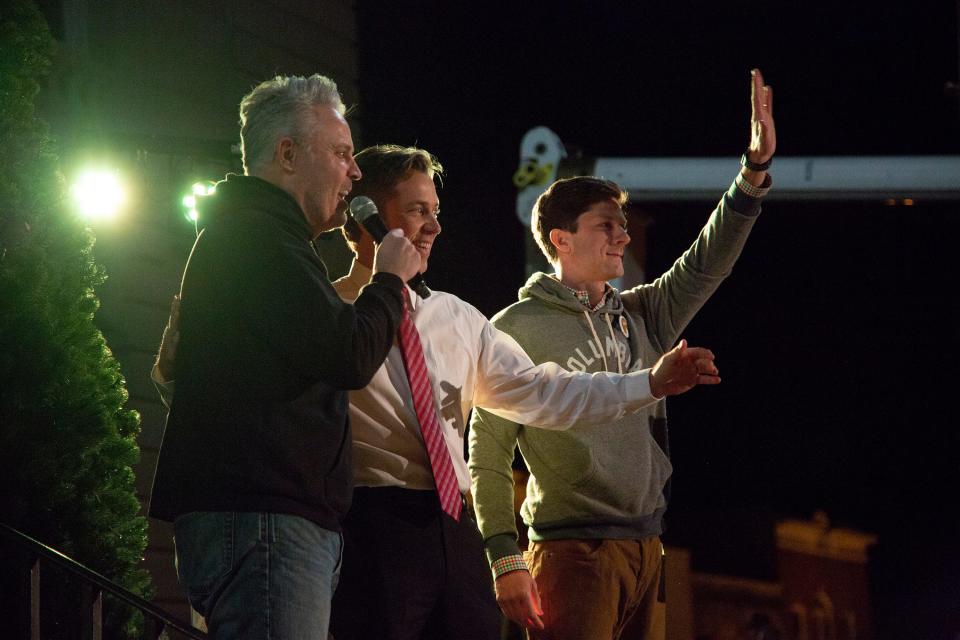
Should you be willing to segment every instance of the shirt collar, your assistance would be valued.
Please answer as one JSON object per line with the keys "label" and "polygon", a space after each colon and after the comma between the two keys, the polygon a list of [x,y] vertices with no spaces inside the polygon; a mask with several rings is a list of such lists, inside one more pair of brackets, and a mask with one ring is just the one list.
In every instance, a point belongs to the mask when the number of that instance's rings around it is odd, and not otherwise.
{"label": "shirt collar", "polygon": [[566,289],[590,312],[595,312],[604,306],[613,290],[609,283],[604,283],[604,293],[599,302],[595,305],[590,305],[589,292],[585,290],[572,288],[562,282],[554,274],[553,278],[562,286]]}

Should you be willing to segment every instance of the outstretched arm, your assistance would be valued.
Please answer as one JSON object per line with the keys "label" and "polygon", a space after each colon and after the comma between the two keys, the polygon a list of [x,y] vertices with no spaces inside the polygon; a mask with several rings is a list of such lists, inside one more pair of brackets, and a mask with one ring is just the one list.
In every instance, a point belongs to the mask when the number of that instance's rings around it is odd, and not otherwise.
{"label": "outstretched arm", "polygon": [[743,167],[692,245],[665,273],[653,281],[621,293],[626,307],[634,310],[641,309],[653,326],[652,332],[663,348],[675,343],[692,318],[731,272],[761,209],[761,202],[773,182],[766,169],[776,150],[776,131],[773,115],[773,89],[766,85],[760,69],[752,69],[751,74],[749,143],[743,157]]}
{"label": "outstretched arm", "polygon": [[535,365],[513,337],[487,323],[481,338],[483,344],[477,364],[479,382],[474,395],[474,406],[486,409],[507,420],[527,426],[560,430],[569,428],[578,423],[587,424],[608,423],[659,401],[665,396],[683,393],[700,384],[717,384],[719,379],[712,352],[706,348],[680,346],[664,355],[652,368],[625,374],[607,372],[589,373],[567,370],[552,361]]}

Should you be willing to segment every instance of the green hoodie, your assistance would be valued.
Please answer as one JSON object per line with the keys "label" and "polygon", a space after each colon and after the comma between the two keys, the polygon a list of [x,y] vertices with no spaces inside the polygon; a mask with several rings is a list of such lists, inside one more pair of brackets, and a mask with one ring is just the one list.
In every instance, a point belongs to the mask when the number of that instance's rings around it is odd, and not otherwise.
{"label": "green hoodie", "polygon": [[[667,502],[667,485],[672,469],[668,454],[665,402],[661,401],[608,425],[577,425],[568,431],[548,431],[515,424],[478,409],[471,423],[469,464],[478,523],[486,545],[489,561],[519,553],[513,507],[512,460],[517,443],[531,473],[521,513],[531,540],[570,538],[643,538],[660,535]],[[535,273],[519,291],[519,301],[494,316],[493,325],[516,338],[535,363],[553,361],[571,370],[600,371],[626,371],[651,367],[680,338],[680,333],[732,269],[759,212],[759,198],[752,198],[732,185],[692,245],[667,272],[652,282],[621,293],[611,289],[600,308],[589,312],[570,290],[548,274]]]}

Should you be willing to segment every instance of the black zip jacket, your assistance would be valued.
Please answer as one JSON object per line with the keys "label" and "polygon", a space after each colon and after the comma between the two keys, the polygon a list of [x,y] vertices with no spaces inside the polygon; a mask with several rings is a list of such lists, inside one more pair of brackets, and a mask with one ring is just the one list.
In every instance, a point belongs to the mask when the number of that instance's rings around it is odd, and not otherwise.
{"label": "black zip jacket", "polygon": [[218,185],[216,194],[204,199],[201,215],[205,226],[195,244],[185,270],[181,290],[180,340],[177,353],[177,386],[168,416],[152,491],[150,515],[167,521],[190,511],[262,511],[298,515],[336,532],[349,506],[352,490],[347,390],[364,387],[385,359],[400,323],[403,283],[396,275],[378,273],[352,306],[341,301],[330,284],[323,264],[310,243],[310,231],[301,208],[289,194],[260,178],[232,175]]}

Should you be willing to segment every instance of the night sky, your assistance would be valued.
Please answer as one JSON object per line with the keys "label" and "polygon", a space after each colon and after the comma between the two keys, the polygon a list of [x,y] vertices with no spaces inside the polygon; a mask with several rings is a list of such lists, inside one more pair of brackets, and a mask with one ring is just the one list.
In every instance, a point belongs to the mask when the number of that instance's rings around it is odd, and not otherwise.
{"label": "night sky", "polygon": [[[771,3],[603,3],[454,7],[455,3],[359,3],[361,145],[385,142],[419,145],[435,153],[448,170],[441,193],[443,234],[434,249],[428,283],[468,300],[489,316],[513,301],[524,277],[524,229],[516,218],[511,176],[517,167],[520,138],[532,126],[545,125],[586,156],[739,156],[747,143],[749,68],[759,66],[774,89],[779,156],[960,154],[960,104],[943,87],[958,78],[957,2],[924,0],[887,6],[864,2],[831,3],[815,1]],[[770,201],[734,273],[690,326],[685,337],[716,350],[724,383],[670,401],[674,479],[667,541],[694,549],[694,569],[773,579],[772,522],[781,517],[807,518],[822,508],[834,523],[881,535],[873,558],[875,607],[881,637],[952,638],[960,631],[960,524],[956,495],[960,472],[954,365],[959,356],[955,245],[960,226],[959,203],[919,201],[912,207],[851,203]],[[648,273],[658,275],[684,250],[716,203],[645,205],[650,215]]]}

